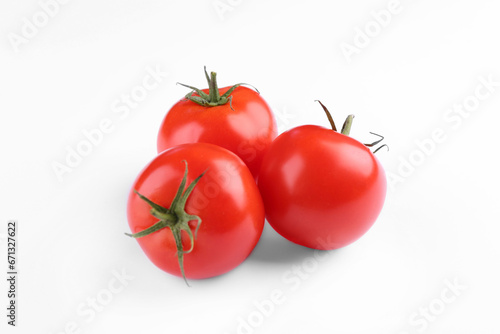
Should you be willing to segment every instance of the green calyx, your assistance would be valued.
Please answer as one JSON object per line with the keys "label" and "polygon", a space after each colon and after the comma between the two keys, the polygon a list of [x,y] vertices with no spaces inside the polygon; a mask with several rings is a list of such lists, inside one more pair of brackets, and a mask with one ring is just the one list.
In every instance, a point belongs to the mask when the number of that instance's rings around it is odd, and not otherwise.
{"label": "green calyx", "polygon": [[[340,133],[344,135],[349,136],[351,129],[354,117],[354,115],[350,114],[346,119],[343,125]],[[333,131],[338,132],[338,131],[335,124],[330,112],[328,110],[324,104],[320,101],[316,100],[322,107],[325,112]],[[379,137],[380,139],[377,140],[371,143],[363,144],[368,147],[372,147],[380,143],[384,138],[384,137],[375,133],[371,132],[370,133]],[[372,152],[374,153],[374,154],[383,147],[386,147],[388,150],[388,147],[385,143]]]}
{"label": "green calyx", "polygon": [[[236,88],[242,85],[246,85],[250,86],[259,92],[256,88],[248,84],[243,83],[239,83],[234,85],[222,95],[220,95],[216,79],[216,72],[211,72],[209,76],[206,70],[206,65],[204,69],[206,79],[208,84],[209,90],[208,94],[199,89],[198,88],[180,83],[177,83],[185,87],[192,89],[192,91],[185,96],[186,99],[202,106],[210,107],[219,106],[223,105],[229,102],[232,110],[232,97],[231,95]],[[195,92],[198,96],[194,95]]]}
{"label": "green calyx", "polygon": [[[185,274],[183,264],[184,254],[190,253],[193,249],[198,230],[202,221],[200,217],[186,213],[185,208],[186,202],[192,191],[205,172],[204,172],[194,180],[186,187],[188,170],[188,166],[185,160],[185,173],[173,200],[170,208],[166,208],[153,202],[146,197],[134,190],[139,197],[151,206],[150,213],[156,218],[160,220],[150,227],[142,231],[132,234],[124,233],[128,236],[135,238],[140,238],[151,234],[165,228],[169,228],[173,234],[176,244],[178,261],[182,275],[189,287]],[[181,232],[184,231],[189,235],[191,245],[189,250],[183,251]],[[188,223],[193,220],[197,220],[197,224],[194,236]]]}

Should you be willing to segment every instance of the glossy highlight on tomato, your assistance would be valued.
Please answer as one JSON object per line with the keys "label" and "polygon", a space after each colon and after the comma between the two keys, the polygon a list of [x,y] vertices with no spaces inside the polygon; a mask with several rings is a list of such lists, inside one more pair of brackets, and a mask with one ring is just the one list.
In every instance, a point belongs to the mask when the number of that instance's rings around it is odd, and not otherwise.
{"label": "glossy highlight on tomato", "polygon": [[[183,276],[182,267],[186,278],[199,279],[220,275],[234,268],[244,261],[255,247],[262,233],[265,217],[263,203],[254,178],[242,160],[228,150],[211,144],[196,143],[180,145],[162,152],[145,167],[134,182],[128,198],[127,213],[130,230],[149,259],[160,269],[177,276]],[[184,206],[180,205],[188,216],[187,229],[179,232],[181,247],[179,252],[172,229],[176,228],[175,221],[172,228],[166,227],[143,236],[137,237],[141,232],[149,229],[165,216],[168,224],[176,220],[175,212],[161,210],[170,208],[179,189],[186,194],[193,184],[192,190],[188,195]]]}
{"label": "glossy highlight on tomato", "polygon": [[382,209],[386,193],[386,178],[383,168],[378,160],[366,145],[344,134],[315,125],[303,125],[285,132],[276,138],[264,158],[259,176],[258,183],[264,202],[267,220],[277,232],[292,242],[315,249],[336,249],[352,243],[368,231],[375,221]]}
{"label": "glossy highlight on tomato", "polygon": [[[255,177],[257,177],[263,157],[269,146],[277,135],[277,126],[272,112],[269,106],[257,91],[238,84],[231,87],[217,88],[215,72],[211,72],[211,77],[206,74],[210,89],[199,90],[193,87],[186,86],[194,90],[174,105],[167,113],[161,124],[157,140],[157,152],[162,151],[180,144],[201,142],[214,144],[225,148],[239,156],[245,163]],[[205,93],[205,100],[199,97]],[[223,96],[229,92],[229,96]]]}

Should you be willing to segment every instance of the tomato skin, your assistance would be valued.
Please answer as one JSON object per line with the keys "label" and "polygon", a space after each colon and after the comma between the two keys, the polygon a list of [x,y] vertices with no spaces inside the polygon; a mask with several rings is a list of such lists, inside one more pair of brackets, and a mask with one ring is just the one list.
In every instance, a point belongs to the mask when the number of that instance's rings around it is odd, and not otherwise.
{"label": "tomato skin", "polygon": [[278,136],[268,151],[264,159],[259,176],[258,183],[264,202],[267,220],[277,232],[292,242],[315,249],[334,249],[346,246],[361,237],[372,226],[382,209],[386,193],[386,178],[383,168],[377,159],[365,145],[350,137],[319,126],[306,125],[294,128]]}
{"label": "tomato skin", "polygon": [[[184,254],[184,269],[187,278],[198,279],[220,275],[232,269],[245,260],[254,248],[262,233],[265,217],[263,203],[253,177],[247,167],[237,156],[225,149],[211,144],[197,143],[178,146],[161,153],[144,168],[134,182],[128,198],[127,213],[130,229],[135,234],[155,224],[159,220],[150,214],[151,207],[136,194],[135,190],[161,206],[169,208],[184,174],[186,161],[188,165],[187,185],[206,170],[205,174],[197,184],[186,202],[185,211],[190,214],[199,216],[202,220],[192,252]],[[168,227],[149,235],[136,239],[148,258],[159,268],[173,275],[181,276],[174,236]],[[187,232],[182,232],[183,250],[188,251],[191,244]],[[194,235],[197,222],[192,220],[189,224]]]}
{"label": "tomato skin", "polygon": [[[274,117],[270,108],[263,98],[255,91],[246,87],[239,86],[231,93],[232,101],[220,106],[209,107],[199,105],[186,99],[181,99],[169,110],[160,127],[157,142],[157,151],[160,152],[180,144],[201,142],[214,144],[226,148],[240,157],[256,178],[263,158],[267,149],[277,135],[277,127]],[[218,89],[222,96],[230,87]],[[202,90],[208,94],[208,89]]]}

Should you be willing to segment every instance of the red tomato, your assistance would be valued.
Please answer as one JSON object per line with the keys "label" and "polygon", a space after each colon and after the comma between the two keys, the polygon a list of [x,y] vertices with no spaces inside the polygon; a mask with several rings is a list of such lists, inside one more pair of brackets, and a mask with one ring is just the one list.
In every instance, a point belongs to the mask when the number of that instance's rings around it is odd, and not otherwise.
{"label": "red tomato", "polygon": [[[159,268],[173,275],[182,276],[182,267],[187,278],[200,279],[222,274],[234,268],[247,258],[258,242],[263,229],[265,214],[261,197],[252,175],[240,158],[223,148],[211,144],[198,143],[181,145],[161,153],[145,167],[135,181],[129,196],[127,210],[129,225],[133,234],[149,229],[160,221],[170,221],[167,226],[144,236],[135,236],[141,247],[150,260]],[[175,199],[178,189],[182,193],[187,188],[181,198]],[[182,180],[186,172],[187,179]],[[177,231],[178,243],[174,231]],[[183,200],[187,201],[182,205]]]}
{"label": "red tomato", "polygon": [[336,249],[352,243],[366,232],[374,223],[382,208],[386,192],[386,180],[384,171],[378,160],[365,145],[346,135],[318,126],[306,125],[294,128],[279,135],[269,149],[263,161],[259,176],[258,183],[264,202],[268,222],[280,234],[292,242],[315,249]]}
{"label": "red tomato", "polygon": [[[179,101],[169,110],[162,123],[158,134],[157,147],[158,153],[180,144],[202,142],[214,144],[226,148],[240,157],[249,168],[253,175],[257,177],[261,162],[266,150],[277,135],[277,127],[271,109],[259,93],[251,89],[238,85],[218,89],[215,80],[215,73],[212,71],[212,78],[208,80],[210,89],[196,90],[195,94],[191,93]],[[231,89],[229,96],[223,96]],[[204,94],[205,100],[199,96]]]}

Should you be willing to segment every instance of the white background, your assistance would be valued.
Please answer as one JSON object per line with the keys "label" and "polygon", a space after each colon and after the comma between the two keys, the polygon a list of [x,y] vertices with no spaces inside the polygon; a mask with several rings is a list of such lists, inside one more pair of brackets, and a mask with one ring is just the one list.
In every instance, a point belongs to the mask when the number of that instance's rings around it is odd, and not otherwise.
{"label": "white background", "polygon": [[[0,279],[1,333],[92,333],[384,333],[500,333],[499,315],[499,181],[498,136],[500,93],[499,2],[491,0],[433,1],[429,0],[373,1],[244,1],[72,0],[54,7],[40,5],[48,2],[2,0],[0,7],[0,225],[1,269],[6,272],[7,220],[18,219],[18,327],[6,326],[7,281]],[[160,271],[148,261],[136,242],[127,237],[126,198],[132,182],[143,166],[155,156],[157,128],[170,106],[188,92],[176,82],[205,87],[203,65],[218,73],[220,87],[244,81],[256,86],[275,111],[280,131],[303,124],[329,125],[316,99],[322,99],[340,125],[348,114],[356,114],[352,135],[365,143],[374,139],[368,132],[382,133],[391,150],[376,153],[388,173],[390,186],[385,207],[373,228],[356,243],[337,251],[320,253],[289,243],[267,227],[256,249],[242,265],[221,277],[184,284],[183,280]],[[74,168],[59,179],[53,169],[54,162],[64,163],[69,150],[77,148],[85,139],[83,132],[98,128],[103,120],[111,123],[111,129]],[[149,70],[162,71],[161,80],[135,108],[114,112],[121,99],[140,87]],[[430,144],[432,134],[440,133],[441,142]],[[91,300],[97,300],[99,311],[91,311]],[[279,303],[268,301],[280,293]],[[116,280],[117,273],[124,275],[123,282]],[[348,56],[346,47],[357,52]]]}

